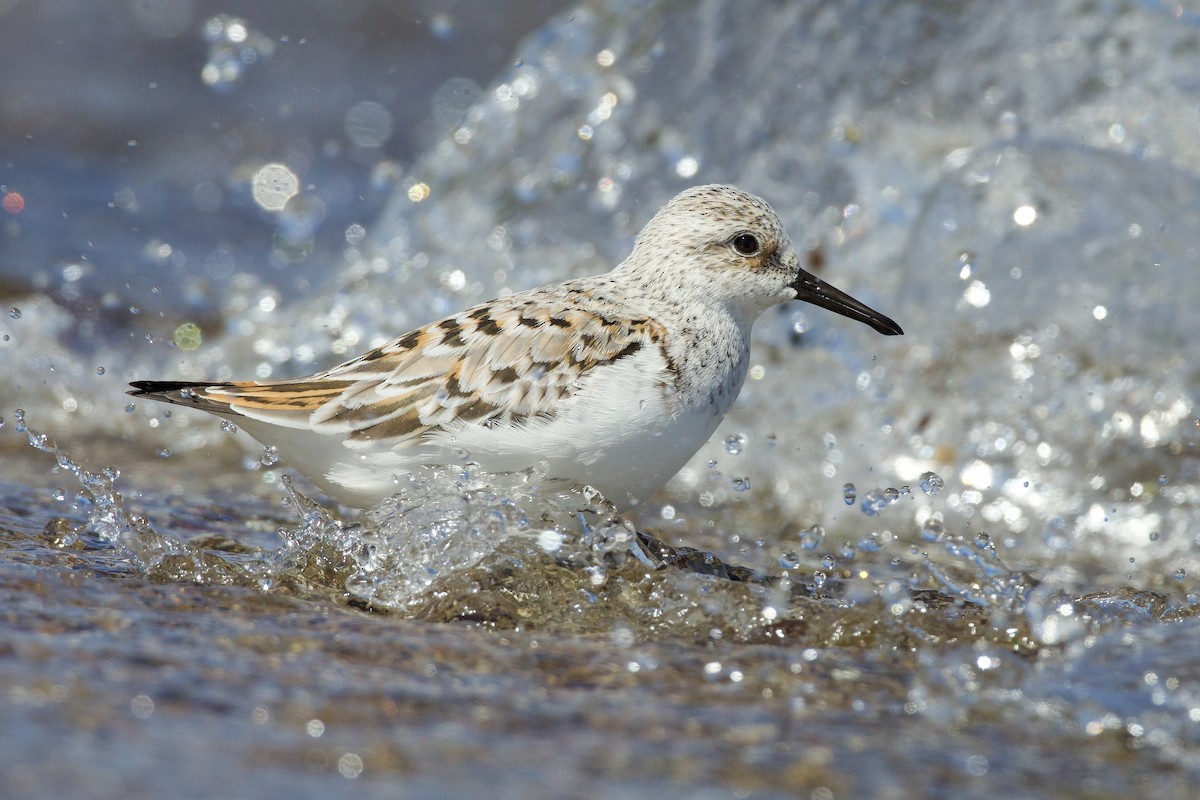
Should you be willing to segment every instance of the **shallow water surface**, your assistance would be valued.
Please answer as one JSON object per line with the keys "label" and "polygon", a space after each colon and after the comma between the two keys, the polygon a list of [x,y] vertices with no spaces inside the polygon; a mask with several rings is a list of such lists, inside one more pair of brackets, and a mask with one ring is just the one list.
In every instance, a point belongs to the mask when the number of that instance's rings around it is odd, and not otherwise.
{"label": "shallow water surface", "polygon": [[[1119,591],[1087,598],[1041,595],[1032,587],[982,606],[849,575],[844,598],[812,599],[680,569],[651,569],[635,558],[595,558],[589,566],[567,565],[530,539],[514,536],[471,568],[449,573],[402,609],[371,608],[349,591],[347,544],[362,546],[369,522],[331,534],[329,515],[299,517],[271,503],[247,503],[246,495],[219,493],[210,500],[145,492],[135,503],[89,490],[74,502],[49,502],[46,491],[5,484],[1,554],[6,696],[5,783],[33,796],[60,793],[199,796],[211,790],[216,763],[229,793],[325,795],[349,779],[363,793],[466,796],[484,792],[541,797],[586,795],[794,796],[796,792],[895,796],[937,789],[960,797],[1037,789],[1038,796],[1184,794],[1194,769],[1196,686],[1200,686],[1195,610],[1150,592]],[[134,553],[110,537],[148,519],[163,538]],[[281,559],[284,542],[303,543],[303,549]]]}

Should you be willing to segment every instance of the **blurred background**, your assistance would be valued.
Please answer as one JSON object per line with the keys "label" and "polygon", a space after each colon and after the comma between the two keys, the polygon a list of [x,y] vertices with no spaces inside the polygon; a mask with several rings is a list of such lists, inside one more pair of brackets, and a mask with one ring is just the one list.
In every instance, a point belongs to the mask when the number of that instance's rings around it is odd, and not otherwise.
{"label": "blurred background", "polygon": [[[363,796],[418,796],[1193,797],[1200,770],[1200,525],[1200,137],[1200,3],[1151,0],[1065,0],[1056,3],[595,0],[584,3],[0,0],[0,708],[0,784],[40,796],[210,796],[214,763],[243,795],[330,796],[350,778]],[[417,325],[501,293],[612,268],[651,214],[682,187],[731,182],[769,199],[819,275],[899,321],[906,336],[888,338],[803,303],[774,308],[758,322],[748,383],[718,434],[661,494],[627,515],[641,529],[801,583],[843,580],[844,599],[826,603],[673,570],[566,568],[538,547],[537,525],[570,539],[581,517],[570,500],[548,510],[447,486],[423,486],[418,515],[379,512],[363,528],[281,506],[283,467],[212,418],[126,398],[127,380],[297,376],[334,364]],[[445,543],[482,546],[462,563]]]}
{"label": "blurred background", "polygon": [[[8,300],[36,291],[71,311],[76,346],[86,347],[94,336],[119,338],[146,325],[129,307],[213,319],[228,283],[240,272],[258,272],[286,296],[302,290],[341,261],[347,226],[370,222],[417,155],[447,133],[502,68],[511,67],[518,41],[568,4],[537,0],[506,7],[484,2],[211,2],[207,0],[136,0],[112,3],[6,1],[0,4],[0,68],[7,77],[0,89],[0,184],[9,195],[0,232],[0,289]],[[264,164],[288,164],[285,180],[306,191],[281,224],[275,208],[255,202],[251,181]]]}

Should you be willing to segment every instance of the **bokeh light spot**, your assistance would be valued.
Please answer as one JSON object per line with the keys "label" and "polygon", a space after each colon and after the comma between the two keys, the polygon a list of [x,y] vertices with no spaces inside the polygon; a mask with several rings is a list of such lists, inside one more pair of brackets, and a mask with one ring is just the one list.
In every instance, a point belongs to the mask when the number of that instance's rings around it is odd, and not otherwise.
{"label": "bokeh light spot", "polygon": [[299,192],[299,177],[285,165],[277,163],[269,163],[260,168],[251,179],[253,198],[258,205],[267,211],[280,211],[291,198]]}

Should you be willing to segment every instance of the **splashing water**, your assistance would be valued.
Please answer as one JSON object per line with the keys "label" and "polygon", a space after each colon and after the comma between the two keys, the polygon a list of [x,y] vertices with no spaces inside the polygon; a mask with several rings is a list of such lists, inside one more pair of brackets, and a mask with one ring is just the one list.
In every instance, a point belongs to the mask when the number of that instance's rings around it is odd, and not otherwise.
{"label": "splashing water", "polygon": [[574,489],[542,494],[537,471],[501,475],[443,468],[426,468],[406,475],[396,494],[365,512],[357,523],[346,524],[296,490],[286,478],[284,483],[303,523],[300,528],[280,532],[285,545],[271,557],[271,577],[311,586],[343,586],[348,596],[373,607],[400,609],[421,599],[447,575],[469,570],[512,539],[533,545],[526,553],[550,553],[558,563],[584,569],[598,569],[606,556],[636,554],[636,534],[631,525],[614,517],[612,507],[593,493]]}
{"label": "splashing water", "polygon": [[630,557],[652,564],[641,550],[633,525],[615,516],[615,509],[593,490],[564,488],[543,491],[543,476],[534,470],[505,475],[430,467],[407,475],[397,494],[364,513],[358,522],[347,523],[297,490],[286,476],[281,479],[299,519],[299,526],[280,530],[280,548],[233,561],[217,553],[156,531],[146,518],[130,511],[115,485],[120,473],[110,468],[93,473],[76,462],[49,437],[28,426],[23,409],[14,411],[15,430],[25,434],[31,446],[54,457],[59,468],[76,477],[81,487],[75,507],[86,516],[86,526],[69,526],[57,540],[67,543],[83,528],[127,555],[132,566],[153,580],[256,586],[264,591],[287,590],[320,595],[330,594],[379,608],[401,609],[419,599],[442,579],[475,566],[509,540],[531,544],[524,555],[550,554],[558,564],[590,571],[592,585],[603,585],[607,568]]}
{"label": "splashing water", "polygon": [[54,457],[59,468],[74,476],[82,488],[75,504],[87,515],[87,527],[102,541],[116,546],[130,558],[132,565],[152,578],[164,580],[186,580],[211,583],[235,583],[236,577],[231,566],[219,558],[195,549],[177,539],[158,533],[145,518],[128,510],[114,486],[120,472],[111,468],[92,473],[74,461],[48,436],[28,426],[24,409],[15,409],[15,430],[26,435],[31,446]]}

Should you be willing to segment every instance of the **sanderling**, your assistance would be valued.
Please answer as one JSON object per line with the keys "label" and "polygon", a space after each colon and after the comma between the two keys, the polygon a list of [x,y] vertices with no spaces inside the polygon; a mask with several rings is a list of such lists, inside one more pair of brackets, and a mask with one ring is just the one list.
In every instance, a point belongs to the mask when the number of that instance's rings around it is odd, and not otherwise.
{"label": "sanderling", "polygon": [[399,491],[399,477],[420,466],[474,462],[492,474],[537,467],[549,477],[592,486],[622,509],[645,499],[672,477],[712,434],[738,395],[748,371],[751,325],[767,307],[798,298],[865,323],[886,335],[903,333],[895,322],[805,271],[774,210],[762,199],[728,186],[710,185],[687,189],[668,202],[642,229],[629,256],[609,273],[525,291],[484,303],[417,329],[330,370],[296,379],[229,382],[138,381],[130,394],[200,409],[232,420],[336,500],[349,506],[368,507]]}

